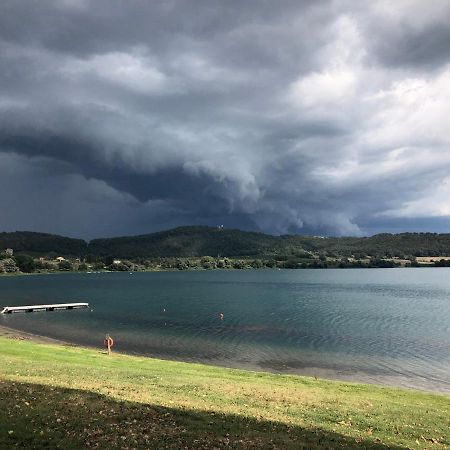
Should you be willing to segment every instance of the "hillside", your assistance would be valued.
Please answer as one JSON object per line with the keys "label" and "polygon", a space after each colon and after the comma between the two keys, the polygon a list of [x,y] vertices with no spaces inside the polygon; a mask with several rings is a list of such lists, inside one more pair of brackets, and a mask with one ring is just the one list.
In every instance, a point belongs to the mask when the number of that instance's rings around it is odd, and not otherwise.
{"label": "hillside", "polygon": [[325,252],[343,256],[358,255],[358,254],[382,257],[405,256],[434,256],[439,255],[446,256],[450,256],[450,234],[424,233],[408,233],[392,234],[385,233],[367,237],[327,237],[323,238],[299,236],[282,236],[279,238],[289,243],[286,247],[301,247],[316,253]]}
{"label": "hillside", "polygon": [[277,237],[260,233],[235,230],[226,230],[213,227],[182,227],[174,229],[146,235],[94,240],[89,243],[89,252],[99,256],[114,255],[130,258],[151,256],[156,257],[179,257],[202,256],[208,255],[213,256],[241,256],[254,257],[272,253],[278,249],[282,250],[283,246],[282,241]]}
{"label": "hillside", "polygon": [[201,226],[190,226],[145,235],[100,239],[95,239],[88,243],[82,240],[42,233],[26,232],[0,233],[0,249],[13,248],[16,253],[45,254],[53,253],[74,256],[84,256],[88,254],[102,257],[111,256],[121,258],[149,258],[214,256],[252,258],[269,258],[280,259],[304,257],[309,252],[316,254],[337,257],[348,257],[353,255],[359,259],[367,255],[374,257],[450,256],[450,234],[422,233],[380,234],[369,237],[316,237],[296,235],[273,236],[261,233]]}
{"label": "hillside", "polygon": [[25,231],[19,231],[15,232],[0,232],[0,250],[11,248],[17,253],[23,252],[24,253],[37,254],[42,253],[46,254],[53,253],[62,255],[73,256],[81,255],[87,253],[87,244],[84,240],[65,237],[51,234]]}
{"label": "hillside", "polygon": [[0,448],[88,448],[229,449],[379,449],[445,449],[450,445],[449,425],[450,401],[448,396],[358,384],[328,381],[305,377],[262,373],[116,354],[108,356],[97,350],[35,343],[28,340],[13,340],[0,336]]}

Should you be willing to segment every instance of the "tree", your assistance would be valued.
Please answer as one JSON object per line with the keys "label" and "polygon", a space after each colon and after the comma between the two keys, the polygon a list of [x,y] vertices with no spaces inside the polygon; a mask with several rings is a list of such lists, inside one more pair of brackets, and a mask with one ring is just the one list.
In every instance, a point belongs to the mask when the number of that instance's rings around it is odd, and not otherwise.
{"label": "tree", "polygon": [[215,269],[216,267],[216,262],[214,258],[210,256],[206,256],[202,258],[201,259],[201,264],[204,269]]}
{"label": "tree", "polygon": [[11,273],[19,271],[18,267],[16,265],[16,261],[12,258],[6,258],[1,260],[0,261],[0,273]]}
{"label": "tree", "polygon": [[97,262],[97,258],[98,259],[95,255],[89,253],[89,254],[86,255],[86,262],[88,263],[92,263]]}
{"label": "tree", "polygon": [[58,264],[58,269],[63,271],[67,271],[72,270],[72,265],[70,261],[64,260],[65,261],[60,261]]}
{"label": "tree", "polygon": [[36,270],[54,270],[57,268],[57,264],[53,262],[47,261],[42,261],[38,260],[36,261],[35,262]]}
{"label": "tree", "polygon": [[112,256],[107,256],[103,258],[104,265],[109,266],[113,265],[114,261],[114,257]]}
{"label": "tree", "polygon": [[34,259],[30,256],[25,254],[19,254],[14,257],[17,267],[18,265],[19,270],[25,273],[31,273],[34,271],[36,267]]}
{"label": "tree", "polygon": [[261,260],[260,259],[256,259],[254,260],[253,260],[251,264],[253,268],[258,269],[263,267],[263,264]]}
{"label": "tree", "polygon": [[236,260],[234,261],[233,262],[233,268],[238,269],[244,269],[246,268],[246,264],[245,261],[241,260]]}
{"label": "tree", "polygon": [[177,259],[176,264],[177,269],[180,270],[187,270],[189,267],[189,260],[183,261],[185,260]]}

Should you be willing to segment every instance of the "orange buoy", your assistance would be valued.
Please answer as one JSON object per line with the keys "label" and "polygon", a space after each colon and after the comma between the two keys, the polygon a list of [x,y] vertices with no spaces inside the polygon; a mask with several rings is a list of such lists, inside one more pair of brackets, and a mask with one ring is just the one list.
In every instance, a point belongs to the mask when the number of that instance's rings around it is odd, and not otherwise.
{"label": "orange buoy", "polygon": [[114,341],[112,337],[108,335],[106,335],[106,337],[104,341],[105,348],[107,349],[109,355],[111,352],[111,350],[114,344]]}

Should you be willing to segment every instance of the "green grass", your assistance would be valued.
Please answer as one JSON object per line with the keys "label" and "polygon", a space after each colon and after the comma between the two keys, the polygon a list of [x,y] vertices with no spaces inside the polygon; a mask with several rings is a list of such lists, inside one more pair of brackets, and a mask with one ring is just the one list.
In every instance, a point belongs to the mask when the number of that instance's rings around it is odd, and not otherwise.
{"label": "green grass", "polygon": [[114,354],[110,356],[91,349],[43,344],[0,337],[0,448],[190,448],[270,448],[289,449],[308,448],[441,449],[450,447],[450,397],[411,391],[373,386],[320,380],[312,378],[253,372]]}

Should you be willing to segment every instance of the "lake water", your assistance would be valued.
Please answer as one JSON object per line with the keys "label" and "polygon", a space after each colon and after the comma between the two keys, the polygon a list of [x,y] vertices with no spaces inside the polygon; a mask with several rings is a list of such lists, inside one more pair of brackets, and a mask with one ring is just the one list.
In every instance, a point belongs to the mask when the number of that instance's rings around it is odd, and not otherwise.
{"label": "lake water", "polygon": [[190,272],[117,273],[47,275],[0,278],[0,305],[6,306],[74,301],[89,301],[92,310],[49,312],[26,314],[0,315],[0,324],[10,327],[90,346],[102,346],[105,333],[113,335],[116,350],[164,358],[284,373],[296,373],[323,377],[402,386],[450,393],[450,268],[412,269],[399,269],[204,271]]}

